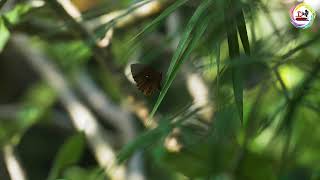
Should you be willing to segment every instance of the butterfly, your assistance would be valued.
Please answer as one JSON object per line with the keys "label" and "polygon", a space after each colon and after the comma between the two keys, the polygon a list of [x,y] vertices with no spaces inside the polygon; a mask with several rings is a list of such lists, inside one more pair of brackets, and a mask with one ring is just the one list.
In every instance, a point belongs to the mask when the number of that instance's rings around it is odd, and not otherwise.
{"label": "butterfly", "polygon": [[134,81],[135,81],[138,88],[138,89],[144,93],[144,95],[149,96],[153,94],[154,93],[156,89],[161,90],[161,87],[162,73],[155,70],[155,69],[148,65],[142,64],[131,64],[131,71]]}

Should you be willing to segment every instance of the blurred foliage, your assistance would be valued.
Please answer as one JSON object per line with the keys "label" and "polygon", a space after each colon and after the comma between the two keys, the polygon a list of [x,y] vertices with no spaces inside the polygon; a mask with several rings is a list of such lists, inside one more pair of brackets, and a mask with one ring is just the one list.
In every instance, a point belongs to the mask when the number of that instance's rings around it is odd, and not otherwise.
{"label": "blurred foliage", "polygon": [[21,16],[27,12],[31,7],[25,4],[21,4],[17,5],[11,10],[10,11],[0,15],[0,35],[1,33],[0,42],[0,52],[2,51],[5,45],[9,38],[10,34],[9,30],[7,29],[14,25],[16,25],[19,21]]}
{"label": "blurred foliage", "polygon": [[0,139],[1,145],[8,143],[18,144],[21,137],[26,130],[39,121],[50,112],[50,107],[54,104],[56,97],[54,92],[47,85],[41,84],[37,84],[33,86],[27,91],[25,97],[23,98],[21,108],[18,108],[16,114],[12,118],[5,120],[1,121],[1,132]]}
{"label": "blurred foliage", "polygon": [[59,177],[60,172],[65,168],[77,163],[80,159],[83,152],[84,151],[85,139],[84,134],[80,133],[69,138],[65,143],[60,149],[58,153],[52,168],[48,179],[51,180],[57,179],[57,177]]}
{"label": "blurred foliage", "polygon": [[[8,99],[12,101],[0,102],[0,147],[12,143],[17,149],[28,176],[33,180],[53,179],[86,180],[107,179],[88,148],[88,143],[84,134],[71,128],[70,117],[50,83],[29,75],[20,80],[15,75],[33,67],[21,65],[25,57],[19,56],[9,39],[17,33],[23,33],[33,38],[29,46],[43,50],[53,61],[76,95],[97,118],[102,127],[116,137],[121,136],[112,123],[89,104],[76,83],[79,72],[85,72],[113,104],[137,114],[134,123],[138,128],[138,135],[127,144],[118,143],[115,148],[118,162],[126,165],[132,156],[138,151],[143,153],[146,179],[196,179],[283,180],[315,180],[320,179],[320,130],[319,126],[320,104],[320,41],[320,22],[318,17],[309,29],[296,29],[290,23],[288,11],[297,2],[274,0],[178,0],[174,1],[160,0],[164,7],[158,7],[160,11],[147,17],[138,16],[135,11],[140,6],[135,3],[146,3],[150,1],[130,0],[115,1],[111,0],[74,0],[70,1],[82,12],[82,20],[73,20],[52,1],[35,6],[35,1],[20,0],[14,3],[5,2],[0,4],[0,67],[5,75],[12,74],[2,82],[10,90],[17,93],[0,93],[0,99]],[[137,62],[151,65],[163,73],[162,90],[149,97],[144,97],[130,81],[129,64]],[[208,90],[207,96],[203,97],[208,103],[205,107],[197,107],[197,100],[189,85],[191,75],[198,75]],[[95,27],[83,28],[104,15],[124,9],[109,22],[104,22]],[[102,47],[93,42],[105,35],[110,29],[114,30],[109,47]],[[157,120],[157,126],[151,129],[141,126],[139,112],[148,111],[149,117],[142,122]],[[116,24],[128,16],[138,18],[138,21],[120,27]],[[202,113],[207,108],[211,108],[213,115],[206,119]],[[140,104],[144,104],[146,109],[139,109]],[[201,87],[196,87],[200,95]],[[172,142],[176,149],[171,149]]]}
{"label": "blurred foliage", "polygon": [[85,44],[80,41],[72,41],[68,42],[59,42],[51,44],[47,44],[48,46],[48,50],[54,59],[58,61],[58,64],[62,67],[67,69],[68,70],[83,66],[89,59],[91,55],[90,49]]}
{"label": "blurred foliage", "polygon": [[1,35],[0,44],[0,50],[2,51],[5,45],[9,38],[10,34],[10,33],[7,28],[5,24],[5,20],[4,22],[3,18],[0,18],[0,31]]}

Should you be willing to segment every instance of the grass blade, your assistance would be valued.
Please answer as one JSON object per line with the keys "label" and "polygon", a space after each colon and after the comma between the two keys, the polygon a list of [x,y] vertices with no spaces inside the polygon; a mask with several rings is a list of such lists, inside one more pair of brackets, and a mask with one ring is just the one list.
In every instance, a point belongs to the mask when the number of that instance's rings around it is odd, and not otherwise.
{"label": "grass blade", "polygon": [[138,43],[136,43],[144,37],[142,36],[148,32],[150,32],[156,28],[162,20],[168,16],[172,13],[177,9],[186,3],[189,0],[178,0],[170,6],[165,10],[155,19],[149,24],[145,27],[127,43],[123,46],[126,47],[123,49],[127,49],[129,50],[123,57],[124,59],[128,59],[133,52],[137,49],[138,45]]}
{"label": "grass blade", "polygon": [[193,15],[188,23],[184,33],[183,34],[180,41],[179,42],[176,52],[174,54],[171,62],[166,75],[166,80],[170,79],[169,78],[169,76],[180,57],[183,53],[187,47],[190,42],[191,38],[191,33],[194,28],[198,22],[201,16],[209,6],[211,4],[211,0],[207,0],[201,4],[197,9]]}
{"label": "grass blade", "polygon": [[250,53],[250,47],[249,40],[247,32],[246,24],[243,11],[242,8],[239,13],[238,15],[237,13],[237,25],[240,37],[244,50],[247,55],[250,55],[251,51]]}
{"label": "grass blade", "polygon": [[157,26],[161,21],[172,13],[181,6],[185,4],[188,0],[177,0],[176,2],[169,7],[155,19],[149,24],[140,32],[129,41],[134,41],[138,39],[144,34],[151,31],[157,27]]}
{"label": "grass blade", "polygon": [[[230,58],[233,59],[239,57],[240,55],[239,45],[237,31],[237,26],[235,20],[236,20],[234,16],[236,15],[236,7],[234,7],[235,3],[234,4],[232,0],[230,1],[226,1],[225,4],[225,18],[227,33],[228,42],[229,54]],[[232,72],[232,78],[234,95],[236,104],[238,109],[239,115],[241,122],[243,122],[243,84],[242,69],[240,65],[231,68]],[[231,12],[231,16],[227,16],[227,14],[230,14]]]}
{"label": "grass blade", "polygon": [[[150,112],[149,122],[151,118],[154,115],[173,81],[177,73],[179,68],[187,58],[190,54],[193,49],[197,44],[202,35],[205,31],[209,23],[209,17],[204,15],[204,19],[199,23],[198,23],[202,16],[210,5],[212,1],[210,0],[206,0],[199,6],[191,18],[181,39],[173,57],[167,72],[165,82],[162,90],[155,104],[151,113]],[[196,32],[192,33],[193,29]]]}
{"label": "grass blade", "polygon": [[[221,41],[220,40],[216,43],[215,47],[216,45],[215,50],[216,48],[216,64],[217,68],[216,73],[217,73],[216,78],[216,96],[219,97],[219,93],[220,81],[219,83],[220,79],[220,67],[221,69],[220,63],[221,59],[220,54],[221,48],[220,50],[221,46],[220,48],[221,44]],[[220,108],[220,102],[216,102],[218,103],[216,104],[218,111]],[[213,66],[213,64],[210,65]]]}

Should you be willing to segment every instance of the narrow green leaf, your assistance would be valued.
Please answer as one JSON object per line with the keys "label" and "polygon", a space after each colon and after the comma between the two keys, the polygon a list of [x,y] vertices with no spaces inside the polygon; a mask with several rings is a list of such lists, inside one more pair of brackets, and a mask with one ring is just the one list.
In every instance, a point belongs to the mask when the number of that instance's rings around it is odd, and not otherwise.
{"label": "narrow green leaf", "polygon": [[[216,61],[217,69],[216,74],[217,72],[216,79],[216,86],[217,84],[216,91],[216,95],[219,96],[220,78],[220,49],[221,43],[219,40],[216,44],[216,48],[215,46],[216,52]],[[218,101],[216,105],[217,107],[218,110],[220,108],[220,104]],[[212,65],[213,67],[213,64]]]}
{"label": "narrow green leaf", "polygon": [[[206,11],[210,5],[212,1],[210,0],[206,0],[199,6],[191,18],[182,36],[178,46],[177,49],[174,54],[166,75],[165,82],[162,90],[155,104],[151,113],[150,114],[149,120],[153,117],[163,99],[167,92],[175,77],[177,73],[179,68],[187,58],[190,54],[193,49],[198,43],[198,42],[202,35],[205,31],[209,23],[209,16],[205,16],[201,19]],[[193,29],[196,32],[192,33]]]}
{"label": "narrow green leaf", "polygon": [[235,99],[238,109],[241,122],[243,122],[243,75],[241,67],[235,67],[237,68],[233,68],[232,77],[234,93]]}
{"label": "narrow green leaf", "polygon": [[128,15],[129,15],[138,8],[139,8],[153,1],[154,0],[143,0],[145,1],[141,1],[128,8],[122,13],[113,18],[107,22],[97,27],[96,28],[95,32],[96,38],[100,39],[100,38],[104,37],[104,36],[106,33],[108,31],[116,25],[118,21]]}
{"label": "narrow green leaf", "polygon": [[157,26],[161,21],[172,13],[181,6],[185,4],[188,0],[178,0],[170,6],[165,10],[155,19],[149,24],[145,27],[144,28],[141,32],[136,35],[131,41],[135,41],[136,40],[144,34],[151,31],[157,27]]}
{"label": "narrow green leaf", "polygon": [[212,132],[214,137],[219,140],[221,141],[225,141],[231,138],[236,135],[239,128],[240,122],[239,124],[237,109],[235,105],[234,104],[230,104],[218,110],[215,115],[215,119],[213,123],[212,124],[213,131]]}
{"label": "narrow green leaf", "polygon": [[125,46],[125,49],[129,49],[129,51],[125,54],[123,58],[126,59],[134,52],[137,48],[138,43],[137,42],[143,38],[143,35],[149,32],[151,32],[158,26],[160,22],[172,13],[181,6],[185,4],[188,0],[178,0],[170,6],[165,10],[155,19],[149,24],[142,29],[142,31],[141,31],[130,40],[129,41]]}
{"label": "narrow green leaf", "polygon": [[49,175],[48,180],[54,180],[58,178],[61,173],[61,171],[67,167],[77,163],[80,159],[83,153],[85,145],[85,138],[83,134],[84,133],[77,133],[68,139],[63,145],[58,152],[54,161],[52,169],[50,171]]}
{"label": "narrow green leaf", "polygon": [[[225,21],[226,25],[228,42],[229,52],[229,56],[232,58],[238,57],[240,54],[238,39],[237,33],[237,29],[235,21],[235,6],[234,8],[230,1],[226,1],[225,4]],[[231,16],[227,16],[227,14],[231,14]]]}
{"label": "narrow green leaf", "polygon": [[170,73],[173,71],[174,65],[175,67],[180,57],[183,53],[187,47],[189,42],[190,42],[191,37],[191,33],[200,19],[200,18],[202,15],[210,5],[212,1],[210,0],[206,0],[198,7],[193,15],[189,21],[183,34],[180,40],[177,48],[174,54],[171,62],[166,75],[166,80],[168,80]]}
{"label": "narrow green leaf", "polygon": [[[235,3],[230,3],[234,1],[230,0],[232,1],[226,1],[225,4],[225,14],[231,14],[231,16],[225,16],[226,25],[229,51],[229,55],[231,59],[232,59],[236,58],[240,56],[239,44],[238,39],[236,21],[235,17],[236,13],[236,7]],[[232,72],[232,76],[233,88],[235,100],[238,110],[241,122],[243,122],[243,80],[242,69],[240,65],[231,68]]]}
{"label": "narrow green leaf", "polygon": [[0,51],[1,53],[4,48],[8,40],[9,40],[10,34],[9,30],[8,30],[2,17],[0,17]]}
{"label": "narrow green leaf", "polygon": [[191,40],[186,49],[178,60],[179,60],[176,64],[176,65],[172,70],[168,77],[167,81],[164,86],[165,87],[164,91],[165,89],[164,93],[160,92],[162,93],[159,95],[163,94],[163,98],[165,94],[172,83],[180,67],[187,58],[188,58],[192,51],[198,43],[202,35],[205,31],[209,23],[209,18],[205,18],[205,19],[201,25],[199,25],[199,28],[195,31],[194,36]]}
{"label": "narrow green leaf", "polygon": [[250,47],[249,40],[247,32],[246,24],[243,11],[242,8],[237,16],[237,25],[239,33],[244,50],[247,55],[250,55],[251,51],[250,53]]}

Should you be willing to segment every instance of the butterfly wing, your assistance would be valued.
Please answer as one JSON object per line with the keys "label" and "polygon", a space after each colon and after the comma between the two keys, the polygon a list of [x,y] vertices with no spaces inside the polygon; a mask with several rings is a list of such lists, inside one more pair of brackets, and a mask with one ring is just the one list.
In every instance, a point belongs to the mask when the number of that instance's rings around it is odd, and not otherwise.
{"label": "butterfly wing", "polygon": [[143,71],[145,69],[146,65],[142,64],[131,64],[130,68],[131,66],[131,72],[133,76],[133,77],[137,75]]}
{"label": "butterfly wing", "polygon": [[154,82],[150,81],[146,80],[148,79],[139,78],[139,76],[135,79],[137,79],[137,86],[139,90],[143,92],[144,95],[148,96],[152,95],[157,88],[157,86]]}
{"label": "butterfly wing", "polygon": [[131,66],[131,70],[133,78],[134,79],[139,90],[143,92],[145,94],[144,95],[148,96],[152,95],[155,91],[157,89],[161,90],[160,89],[161,79],[162,74],[156,71],[152,68],[148,66],[141,64],[132,64]]}
{"label": "butterfly wing", "polygon": [[134,75],[133,76],[133,77],[136,83],[136,85],[140,91],[141,91],[145,94],[147,94],[148,89],[150,88],[150,84],[149,80],[145,78],[143,72],[138,73],[140,74]]}
{"label": "butterfly wing", "polygon": [[153,94],[157,88],[158,87],[157,83],[153,82],[148,84],[147,84],[143,91],[144,95],[149,96]]}

